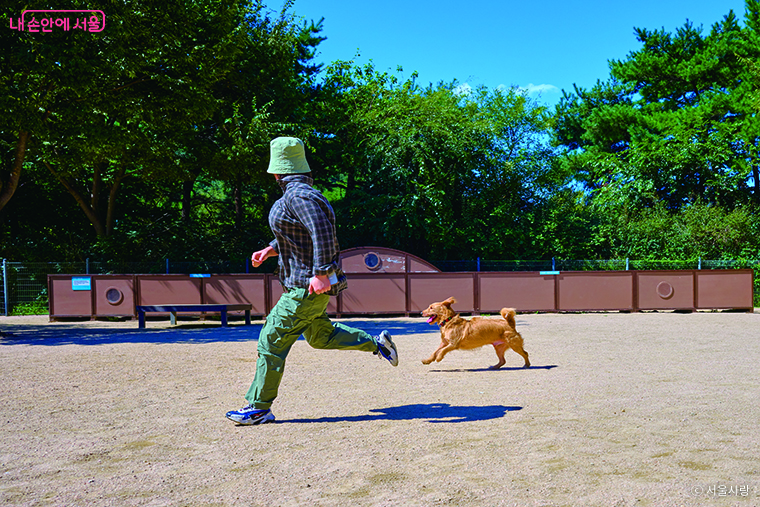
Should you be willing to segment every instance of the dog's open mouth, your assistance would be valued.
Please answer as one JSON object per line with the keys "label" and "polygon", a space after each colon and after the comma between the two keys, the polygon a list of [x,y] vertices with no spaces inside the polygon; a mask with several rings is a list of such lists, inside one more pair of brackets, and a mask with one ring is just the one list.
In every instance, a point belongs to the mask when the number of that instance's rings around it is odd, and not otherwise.
{"label": "dog's open mouth", "polygon": [[428,324],[434,324],[437,319],[437,315],[431,315],[428,320]]}

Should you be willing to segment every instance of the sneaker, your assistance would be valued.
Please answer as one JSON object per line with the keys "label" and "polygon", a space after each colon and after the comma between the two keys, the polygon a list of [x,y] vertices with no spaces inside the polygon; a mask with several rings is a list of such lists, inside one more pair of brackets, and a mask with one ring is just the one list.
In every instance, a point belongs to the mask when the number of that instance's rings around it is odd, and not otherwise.
{"label": "sneaker", "polygon": [[384,329],[377,338],[378,348],[377,354],[389,361],[392,366],[398,366],[398,354],[396,345],[392,342],[391,335]]}
{"label": "sneaker", "polygon": [[275,417],[270,409],[257,409],[250,405],[237,410],[227,412],[226,417],[235,422],[242,425],[254,425],[263,424],[274,421]]}

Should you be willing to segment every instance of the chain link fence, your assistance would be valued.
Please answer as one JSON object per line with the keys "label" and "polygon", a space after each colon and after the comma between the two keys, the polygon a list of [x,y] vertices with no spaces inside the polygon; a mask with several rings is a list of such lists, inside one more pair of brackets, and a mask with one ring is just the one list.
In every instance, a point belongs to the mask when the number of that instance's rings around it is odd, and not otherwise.
{"label": "chain link fence", "polygon": [[[32,263],[3,261],[0,273],[0,315],[48,314],[47,274],[179,274],[212,273],[218,274],[239,273],[272,272],[273,266],[271,262],[256,269],[252,268],[249,261],[172,261],[165,259],[160,261],[133,263],[87,262],[62,262]],[[439,270],[446,272],[477,271],[560,271],[657,270],[730,269],[754,269],[754,305],[760,308],[760,260],[637,260],[629,259],[607,260],[568,260],[560,259],[538,260],[477,260],[431,261]]]}

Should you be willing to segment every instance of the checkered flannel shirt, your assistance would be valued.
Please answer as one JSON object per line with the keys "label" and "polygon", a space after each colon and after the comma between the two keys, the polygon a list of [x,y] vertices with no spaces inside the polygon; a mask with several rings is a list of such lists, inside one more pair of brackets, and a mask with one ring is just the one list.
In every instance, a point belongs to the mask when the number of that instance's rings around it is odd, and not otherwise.
{"label": "checkered flannel shirt", "polygon": [[313,181],[310,177],[303,175],[288,175],[279,180],[285,194],[273,204],[269,214],[269,225],[276,238],[269,244],[278,253],[279,276],[284,288],[308,288],[312,277],[316,275],[328,275],[332,284],[327,294],[336,295],[348,286],[346,277],[338,265],[340,251],[335,229],[335,214],[327,199],[318,191],[312,187]]}

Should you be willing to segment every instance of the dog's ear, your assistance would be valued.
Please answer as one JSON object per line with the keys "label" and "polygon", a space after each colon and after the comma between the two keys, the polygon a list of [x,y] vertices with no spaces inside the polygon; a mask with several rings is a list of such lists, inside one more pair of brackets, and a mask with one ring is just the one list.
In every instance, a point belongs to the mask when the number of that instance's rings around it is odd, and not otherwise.
{"label": "dog's ear", "polygon": [[450,297],[444,301],[441,303],[449,307],[457,302],[455,298],[454,297]]}

